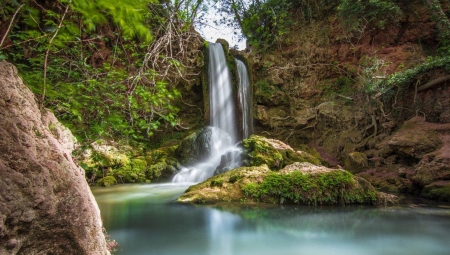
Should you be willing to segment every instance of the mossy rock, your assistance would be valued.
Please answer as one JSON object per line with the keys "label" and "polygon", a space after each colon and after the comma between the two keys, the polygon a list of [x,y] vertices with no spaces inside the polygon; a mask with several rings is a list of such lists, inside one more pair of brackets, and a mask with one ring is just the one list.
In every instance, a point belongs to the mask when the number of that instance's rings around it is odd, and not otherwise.
{"label": "mossy rock", "polygon": [[442,184],[436,183],[438,184],[431,184],[426,186],[422,191],[420,195],[421,196],[425,198],[442,201],[446,201],[450,202],[450,183]]}
{"label": "mossy rock", "polygon": [[355,174],[364,171],[364,170],[368,165],[368,161],[367,157],[364,153],[358,152],[350,152],[345,159],[344,163],[345,169]]}
{"label": "mossy rock", "polygon": [[185,194],[178,198],[178,202],[204,204],[212,204],[222,202],[261,203],[275,203],[308,204],[314,205],[323,204],[376,204],[382,202],[396,201],[395,197],[390,197],[378,192],[371,184],[362,178],[353,176],[350,172],[339,169],[333,169],[304,162],[290,165],[277,172],[271,171],[267,165],[238,168],[213,177],[188,189]]}
{"label": "mossy rock", "polygon": [[97,185],[107,187],[112,186],[117,184],[117,181],[115,177],[113,176],[107,176],[102,178],[96,181]]}
{"label": "mossy rock", "polygon": [[186,203],[209,204],[220,202],[245,202],[245,197],[243,191],[243,186],[251,182],[257,182],[263,179],[270,171],[267,165],[260,165],[262,166],[242,167],[234,169],[219,175],[214,176],[203,182],[190,187],[186,190],[185,194],[178,198],[178,201]]}
{"label": "mossy rock", "polygon": [[147,152],[144,157],[146,162],[147,162],[147,165],[155,164],[155,163],[164,161],[169,157],[174,157],[175,152],[178,147],[178,145],[175,146],[167,147],[158,148],[158,149]]}
{"label": "mossy rock", "polygon": [[317,165],[321,164],[320,160],[307,152],[303,151],[296,151],[286,144],[278,140],[270,139],[261,136],[253,135],[242,141],[242,145],[244,148],[244,164],[248,166],[257,166],[265,164],[272,170],[278,170],[287,165],[297,162],[308,162]]}
{"label": "mossy rock", "polygon": [[146,162],[144,157],[137,157],[139,158],[135,158],[131,159],[131,167],[132,171],[140,173],[148,171],[147,170],[147,162]]}

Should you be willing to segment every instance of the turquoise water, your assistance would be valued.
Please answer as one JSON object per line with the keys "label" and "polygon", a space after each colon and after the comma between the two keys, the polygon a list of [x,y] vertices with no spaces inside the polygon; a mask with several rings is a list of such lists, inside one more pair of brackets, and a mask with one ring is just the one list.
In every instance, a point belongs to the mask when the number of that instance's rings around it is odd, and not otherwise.
{"label": "turquoise water", "polygon": [[450,254],[450,209],[424,205],[415,202],[399,207],[380,207],[358,206],[337,207],[331,206],[316,207],[300,206],[245,206],[236,204],[211,207],[179,204],[172,202],[188,188],[189,184],[171,184],[122,185],[106,188],[91,188],[99,205],[104,223],[109,235],[119,243],[120,247],[116,254],[138,255],[143,254],[168,255],[319,255],[327,254],[346,255],[415,255]]}

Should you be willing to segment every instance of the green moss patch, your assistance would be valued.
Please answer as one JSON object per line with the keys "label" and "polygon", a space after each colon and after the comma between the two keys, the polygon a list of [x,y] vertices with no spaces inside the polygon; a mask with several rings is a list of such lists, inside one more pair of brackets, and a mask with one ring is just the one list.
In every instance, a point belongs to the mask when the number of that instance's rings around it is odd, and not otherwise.
{"label": "green moss patch", "polygon": [[114,176],[107,176],[105,177],[104,177],[100,179],[96,182],[98,186],[103,186],[107,187],[112,186],[117,184],[117,181]]}
{"label": "green moss patch", "polygon": [[246,158],[244,164],[250,166],[259,166],[265,164],[272,170],[278,170],[287,165],[297,162],[308,162],[317,165],[321,165],[320,160],[309,153],[305,151],[296,151],[289,146],[280,141],[263,137],[261,136],[253,135],[248,138],[243,140],[242,144],[245,150]]}
{"label": "green moss patch", "polygon": [[426,186],[421,193],[421,196],[427,198],[442,201],[446,201],[450,202],[450,184],[442,185],[436,185],[432,184],[427,186]]}
{"label": "green moss patch", "polygon": [[[307,204],[313,205],[324,204],[352,204],[356,203],[375,204],[387,200],[385,196],[380,195],[368,182],[361,178],[353,176],[350,172],[344,170],[332,169],[304,162],[292,164],[277,172],[271,171],[266,165],[247,167],[241,167],[213,177],[204,182],[190,187],[178,200],[179,202],[205,204],[212,204],[222,202],[261,203],[274,203]],[[389,201],[394,200],[389,197]]]}
{"label": "green moss patch", "polygon": [[368,190],[364,189],[354,178],[352,174],[343,170],[338,170],[334,171],[326,172],[315,174],[306,174],[299,171],[295,171],[285,174],[270,172],[265,179],[260,183],[250,183],[242,188],[246,197],[256,201],[275,203],[282,203],[286,202],[300,204],[340,204],[363,203],[374,203],[376,200],[376,192],[373,188]]}

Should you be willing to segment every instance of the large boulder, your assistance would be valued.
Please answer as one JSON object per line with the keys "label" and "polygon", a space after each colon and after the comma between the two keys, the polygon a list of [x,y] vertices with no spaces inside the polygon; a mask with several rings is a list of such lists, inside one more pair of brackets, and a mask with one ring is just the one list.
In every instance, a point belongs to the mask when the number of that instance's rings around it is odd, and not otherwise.
{"label": "large boulder", "polygon": [[300,163],[298,162],[287,166],[278,172],[271,171],[267,165],[247,167],[241,167],[213,177],[202,183],[190,187],[185,194],[178,198],[178,202],[189,203],[209,203],[229,202],[252,203],[256,202],[273,203],[284,203],[307,204],[317,205],[318,204],[346,204],[363,203],[372,204],[392,202],[397,202],[397,198],[386,194],[377,192],[370,184],[362,178],[354,177],[351,173],[344,170],[327,168],[327,167],[314,165],[306,162]]}
{"label": "large boulder", "polygon": [[175,152],[175,154],[181,164],[189,166],[207,159],[218,155],[218,153],[223,152],[229,147],[231,146],[231,139],[229,135],[224,131],[215,127],[207,126],[191,134],[184,139],[179,145]]}
{"label": "large boulder", "polygon": [[98,207],[92,194],[85,180],[84,171],[73,160],[71,154],[75,140],[70,131],[60,124],[52,113],[44,109],[40,111],[33,95],[18,76],[16,67],[4,61],[0,63],[0,203],[0,254],[109,254],[102,228],[102,224]]}
{"label": "large boulder", "polygon": [[388,144],[391,148],[395,154],[410,160],[418,162],[424,155],[433,151],[440,147],[442,143],[440,136],[436,131],[428,127],[434,124],[427,124],[422,117],[416,117],[406,122],[400,130],[394,135],[389,139]]}
{"label": "large boulder", "polygon": [[244,150],[243,156],[244,160],[244,165],[249,166],[259,166],[265,164],[267,164],[270,169],[274,170],[278,170],[287,165],[297,162],[308,162],[316,165],[320,165],[322,161],[305,151],[296,151],[290,146],[276,139],[271,139],[255,135],[253,135],[242,141],[242,146]]}

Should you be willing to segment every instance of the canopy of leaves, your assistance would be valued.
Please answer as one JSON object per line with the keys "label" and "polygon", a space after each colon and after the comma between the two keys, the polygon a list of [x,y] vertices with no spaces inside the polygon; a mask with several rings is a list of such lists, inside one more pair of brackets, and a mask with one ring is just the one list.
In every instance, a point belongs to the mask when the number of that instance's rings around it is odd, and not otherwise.
{"label": "canopy of leaves", "polygon": [[174,87],[179,80],[188,80],[191,68],[186,65],[187,61],[195,68],[191,58],[194,53],[188,49],[189,42],[197,40],[189,24],[189,19],[194,19],[201,1],[164,1],[158,2],[150,0],[101,0],[97,1],[75,0],[43,1],[37,0],[9,0],[0,2],[0,9],[7,17],[2,16],[0,39],[3,43],[0,47],[0,57],[14,63],[18,68],[21,75],[36,95],[43,99],[43,104],[52,109],[60,120],[70,127],[77,137],[88,142],[103,137],[117,138],[124,141],[144,142],[162,125],[177,125],[177,109],[172,102],[181,95]]}
{"label": "canopy of leaves", "polygon": [[367,25],[379,28],[384,29],[387,24],[397,24],[402,13],[400,8],[394,1],[388,0],[341,0],[339,6],[337,7],[338,15],[343,20],[343,26],[348,30],[356,29],[362,25],[366,26]]}

